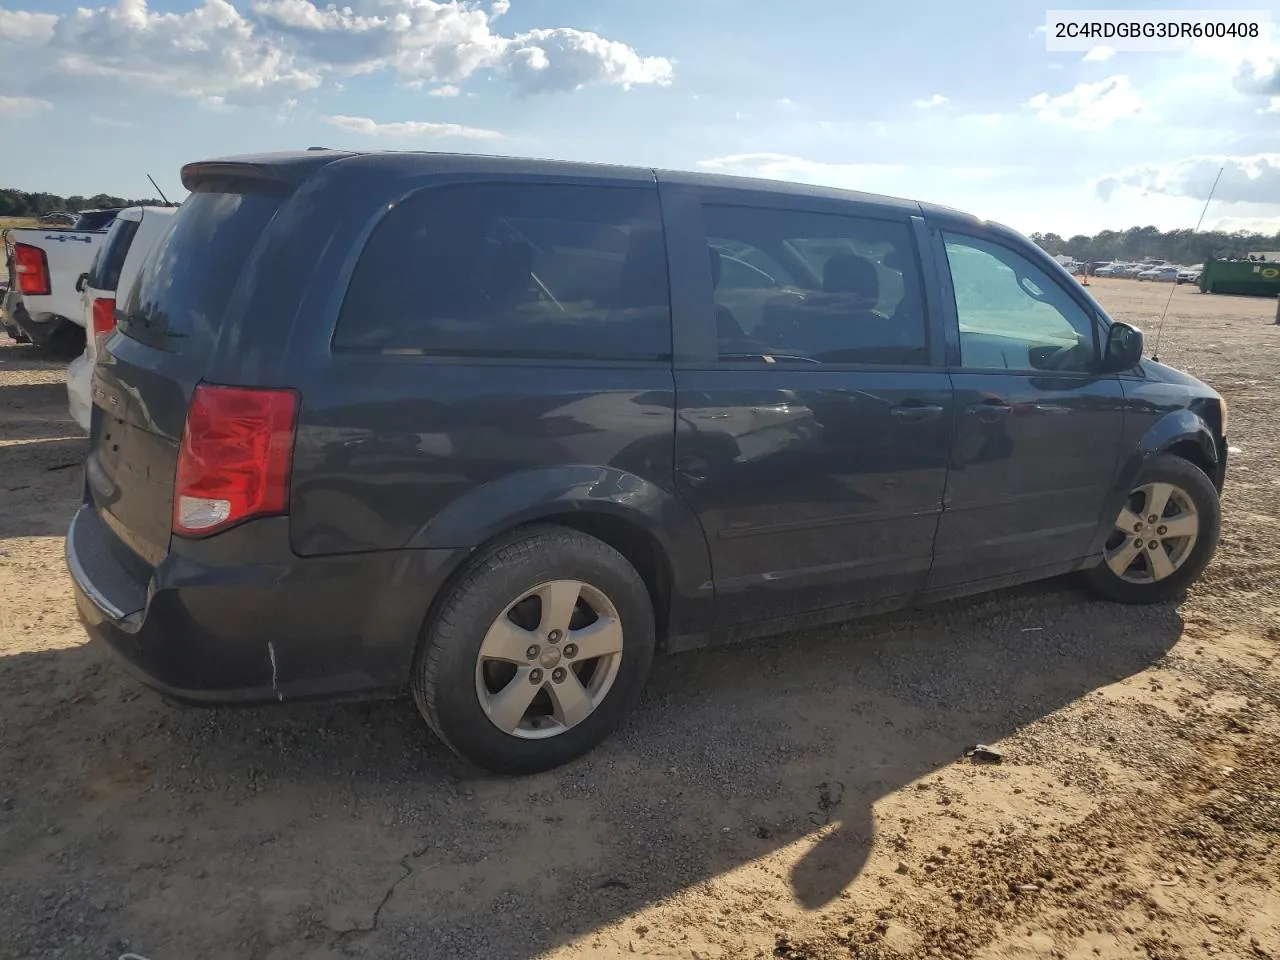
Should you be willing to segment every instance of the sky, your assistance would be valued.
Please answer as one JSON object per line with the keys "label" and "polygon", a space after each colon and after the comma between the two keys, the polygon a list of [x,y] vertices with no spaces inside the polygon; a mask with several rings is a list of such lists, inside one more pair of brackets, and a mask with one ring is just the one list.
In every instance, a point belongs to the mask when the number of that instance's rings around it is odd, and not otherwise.
{"label": "sky", "polygon": [[1149,224],[1165,229],[1193,227],[1219,168],[1223,173],[1204,228],[1280,231],[1280,3],[1233,0],[1232,8],[1268,11],[1276,25],[1255,40],[1199,41],[1180,53],[1124,52],[1102,45],[1083,52],[1046,52],[1044,5],[1013,0],[919,0],[865,5],[846,0],[352,0],[340,7],[303,0],[121,0],[114,5],[78,7],[73,0],[0,0],[0,66],[0,186],[62,194],[152,196],[146,174],[180,198],[179,169],[184,162],[234,154],[305,147],[459,151],[597,161],[797,180],[943,203],[1023,230],[1071,234]]}

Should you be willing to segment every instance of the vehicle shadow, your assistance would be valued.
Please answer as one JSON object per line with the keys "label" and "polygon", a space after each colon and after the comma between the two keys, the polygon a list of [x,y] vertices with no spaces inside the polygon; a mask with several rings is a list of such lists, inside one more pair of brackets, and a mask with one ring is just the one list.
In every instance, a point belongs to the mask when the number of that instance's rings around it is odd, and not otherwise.
{"label": "vehicle shadow", "polygon": [[0,787],[15,799],[7,827],[0,822],[0,900],[39,916],[45,890],[65,891],[70,916],[86,889],[113,891],[108,910],[84,910],[80,924],[59,922],[56,933],[89,937],[127,929],[133,947],[151,956],[392,956],[410,943],[414,957],[530,958],[803,840],[785,882],[794,904],[813,910],[832,902],[861,874],[872,848],[876,803],[962,757],[968,746],[1000,740],[1097,689],[1152,666],[1177,642],[1183,624],[1175,609],[1121,607],[1091,602],[1060,581],[782,638],[660,659],[644,702],[619,733],[594,753],[560,770],[521,779],[492,777],[462,763],[430,737],[408,701],[217,710],[171,707],[124,676],[92,646],[0,657],[0,763]]}

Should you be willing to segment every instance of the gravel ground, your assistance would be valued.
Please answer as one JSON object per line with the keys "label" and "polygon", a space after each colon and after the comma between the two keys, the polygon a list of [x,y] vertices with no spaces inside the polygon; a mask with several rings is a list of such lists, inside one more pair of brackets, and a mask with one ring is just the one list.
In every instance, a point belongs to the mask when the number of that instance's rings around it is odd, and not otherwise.
{"label": "gravel ground", "polygon": [[[1222,548],[1202,582],[1180,606],[1137,610],[1090,601],[1070,583],[1054,582],[785,638],[662,661],[645,702],[620,735],[585,759],[555,772],[520,780],[491,778],[459,763],[431,739],[408,702],[213,710],[172,707],[127,677],[83,641],[62,564],[62,533],[77,497],[83,444],[67,416],[62,368],[0,338],[0,958],[191,958],[656,957],[911,958],[1280,957],[1280,663],[1280,425],[1276,424],[1280,338],[1272,302],[1202,295],[1177,287],[1161,347],[1162,358],[1213,382],[1231,402],[1232,465]],[[1109,310],[1153,332],[1170,288],[1124,281],[1094,281]],[[999,765],[964,758],[973,743],[996,744],[1006,757]]]}

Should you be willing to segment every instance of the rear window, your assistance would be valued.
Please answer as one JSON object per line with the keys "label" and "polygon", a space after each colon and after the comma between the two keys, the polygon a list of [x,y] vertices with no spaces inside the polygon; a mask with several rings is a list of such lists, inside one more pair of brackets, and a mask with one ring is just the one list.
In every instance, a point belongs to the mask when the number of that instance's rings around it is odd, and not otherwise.
{"label": "rear window", "polygon": [[281,201],[278,196],[252,193],[201,192],[190,195],[175,215],[173,223],[147,257],[123,307],[118,309],[119,331],[128,337],[168,350],[180,350],[180,342],[193,338],[203,343],[211,342],[221,323],[227,303],[261,233],[277,211]]}
{"label": "rear window", "polygon": [[139,221],[117,219],[112,225],[105,242],[95,259],[89,275],[88,285],[93,288],[106,291],[114,291],[117,287],[121,271],[131,245],[140,225]]}
{"label": "rear window", "polygon": [[373,232],[353,273],[334,337],[334,349],[447,356],[546,359],[655,360],[670,357],[671,339],[666,256],[656,191],[641,188],[545,184],[471,184],[431,188],[417,193],[390,211]]}

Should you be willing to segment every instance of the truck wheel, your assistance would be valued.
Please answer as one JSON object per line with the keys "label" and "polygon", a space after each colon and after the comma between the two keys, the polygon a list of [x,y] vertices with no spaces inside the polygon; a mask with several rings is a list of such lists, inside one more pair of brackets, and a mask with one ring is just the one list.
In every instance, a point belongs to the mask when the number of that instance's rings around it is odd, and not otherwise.
{"label": "truck wheel", "polygon": [[85,348],[86,336],[84,329],[76,324],[69,322],[63,322],[49,337],[45,345],[47,350],[58,359],[71,360],[82,354]]}
{"label": "truck wheel", "polygon": [[524,531],[484,552],[451,588],[426,626],[410,679],[415,702],[430,728],[455,752],[476,765],[498,773],[523,774],[547,770],[580,756],[605,739],[636,705],[649,673],[655,649],[654,615],[649,592],[637,572],[620,553],[601,541],[565,527],[543,526]]}
{"label": "truck wheel", "polygon": [[1109,600],[1136,604],[1159,603],[1176,599],[1200,576],[1214,554],[1220,534],[1221,510],[1218,494],[1211,480],[1199,468],[1178,456],[1163,454],[1152,457],[1114,523],[1114,528],[1104,548],[1103,561],[1085,574],[1094,591]]}

